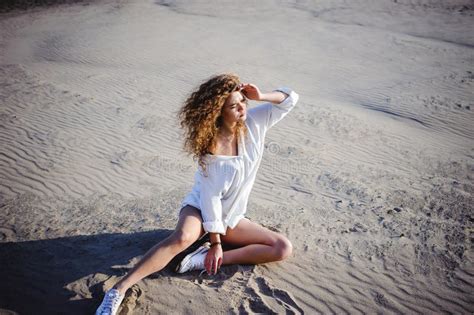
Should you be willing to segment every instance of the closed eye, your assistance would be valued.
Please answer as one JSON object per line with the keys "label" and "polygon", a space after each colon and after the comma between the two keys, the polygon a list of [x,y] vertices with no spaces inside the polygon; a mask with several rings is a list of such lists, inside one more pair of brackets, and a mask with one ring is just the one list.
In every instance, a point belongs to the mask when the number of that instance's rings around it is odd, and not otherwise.
{"label": "closed eye", "polygon": [[[245,102],[243,103],[248,104],[248,99],[244,97],[240,102]],[[239,103],[235,103],[231,105],[230,108],[233,108]]]}

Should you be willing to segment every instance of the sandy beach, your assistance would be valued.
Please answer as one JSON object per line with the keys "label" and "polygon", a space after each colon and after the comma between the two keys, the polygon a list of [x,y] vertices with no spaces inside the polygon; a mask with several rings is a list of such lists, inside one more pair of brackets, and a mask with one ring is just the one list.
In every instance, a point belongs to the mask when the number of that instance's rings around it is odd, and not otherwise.
{"label": "sandy beach", "polygon": [[181,274],[173,272],[178,257],[165,269],[141,281],[130,290],[119,314],[474,314],[474,2],[466,0],[195,1],[98,0],[94,1],[36,1],[4,2],[0,13],[0,314],[93,314],[107,289],[129,270],[147,250],[171,233],[176,224],[180,203],[192,186],[196,163],[182,149],[183,137],[175,115],[190,91],[216,73],[231,72],[267,91],[287,85],[301,96],[295,109],[267,134],[265,154],[251,195],[247,217],[288,237],[294,245],[293,256],[282,262],[259,265],[223,266],[216,276],[199,275],[198,271]]}

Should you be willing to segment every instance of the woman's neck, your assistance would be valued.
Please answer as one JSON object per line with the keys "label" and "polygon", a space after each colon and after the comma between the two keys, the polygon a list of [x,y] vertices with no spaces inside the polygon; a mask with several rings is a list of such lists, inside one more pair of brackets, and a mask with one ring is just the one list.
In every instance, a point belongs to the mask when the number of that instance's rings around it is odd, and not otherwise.
{"label": "woman's neck", "polygon": [[224,125],[219,129],[218,134],[222,138],[231,140],[235,137],[237,129],[236,126],[238,124],[234,124],[233,126]]}

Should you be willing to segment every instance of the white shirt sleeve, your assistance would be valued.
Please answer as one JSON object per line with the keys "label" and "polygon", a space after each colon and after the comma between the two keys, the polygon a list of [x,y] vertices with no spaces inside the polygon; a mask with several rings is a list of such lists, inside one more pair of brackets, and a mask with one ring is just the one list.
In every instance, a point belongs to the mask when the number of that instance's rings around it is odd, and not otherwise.
{"label": "white shirt sleeve", "polygon": [[287,87],[281,87],[273,91],[280,91],[288,95],[280,104],[265,103],[248,110],[249,114],[255,121],[258,125],[262,126],[267,130],[273,126],[287,115],[294,107],[298,101],[299,95],[291,89]]}
{"label": "white shirt sleeve", "polygon": [[226,230],[222,220],[222,204],[221,200],[223,195],[224,187],[224,180],[221,184],[220,181],[223,179],[216,175],[218,174],[212,168],[207,170],[207,176],[202,175],[200,183],[200,208],[203,221],[203,227],[206,232],[213,233],[225,234]]}

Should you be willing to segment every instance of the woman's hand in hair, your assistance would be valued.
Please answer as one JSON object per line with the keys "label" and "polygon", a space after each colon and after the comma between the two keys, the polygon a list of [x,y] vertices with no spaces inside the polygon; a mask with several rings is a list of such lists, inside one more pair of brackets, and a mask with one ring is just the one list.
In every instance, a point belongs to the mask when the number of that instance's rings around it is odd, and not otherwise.
{"label": "woman's hand in hair", "polygon": [[222,263],[223,254],[223,250],[220,244],[211,247],[208,252],[205,259],[205,267],[209,275],[216,274]]}
{"label": "woman's hand in hair", "polygon": [[245,97],[251,100],[255,100],[258,101],[262,100],[263,94],[256,85],[248,83],[241,83],[239,87],[240,87],[240,92],[244,94]]}

